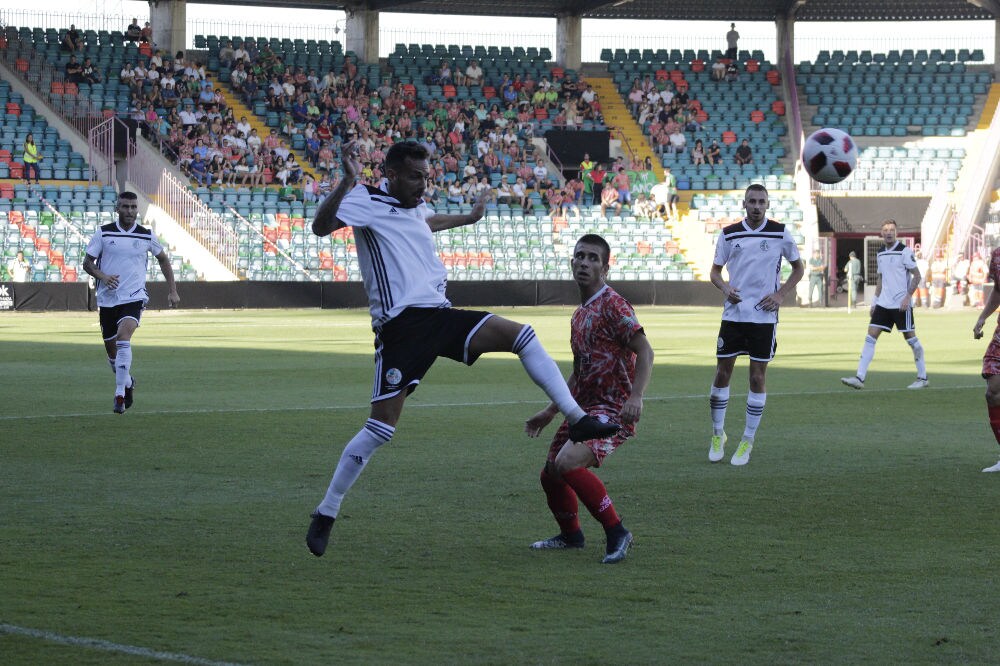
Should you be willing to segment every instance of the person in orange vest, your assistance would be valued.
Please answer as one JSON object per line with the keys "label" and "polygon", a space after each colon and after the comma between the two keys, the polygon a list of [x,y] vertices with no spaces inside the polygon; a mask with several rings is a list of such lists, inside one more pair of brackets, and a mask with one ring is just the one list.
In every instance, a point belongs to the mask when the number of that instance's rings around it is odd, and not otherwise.
{"label": "person in orange vest", "polygon": [[970,264],[968,275],[968,279],[970,287],[969,292],[970,306],[979,308],[983,307],[985,302],[985,285],[988,274],[988,267],[986,263],[979,252],[975,252],[972,257]]}
{"label": "person in orange vest", "polygon": [[921,280],[914,298],[914,307],[930,307],[930,293],[929,288],[930,280],[929,261],[924,256],[918,243],[914,248],[917,265],[917,267],[921,274]]}
{"label": "person in orange vest", "polygon": [[932,308],[943,308],[948,280],[948,264],[943,249],[936,249],[930,265],[932,298]]}

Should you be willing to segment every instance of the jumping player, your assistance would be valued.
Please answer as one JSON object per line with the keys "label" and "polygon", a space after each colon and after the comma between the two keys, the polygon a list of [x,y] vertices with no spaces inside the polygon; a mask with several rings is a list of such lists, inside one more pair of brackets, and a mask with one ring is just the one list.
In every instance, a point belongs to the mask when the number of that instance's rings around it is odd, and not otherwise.
{"label": "jumping player", "polygon": [[[635,432],[635,425],[641,417],[644,392],[650,379],[654,354],[631,305],[605,282],[609,268],[610,247],[602,236],[587,234],[578,240],[571,263],[574,278],[578,284],[582,305],[574,312],[571,323],[571,344],[575,367],[567,382],[571,391],[582,407],[611,421],[620,421],[622,428],[616,435],[584,443],[571,440],[568,423],[563,423],[552,440],[540,480],[550,508],[560,528],[560,534],[532,544],[533,549],[583,548],[584,538],[578,516],[578,498],[604,527],[606,535],[606,554],[602,563],[617,563],[624,559],[632,541],[632,535],[622,524],[602,482],[588,467],[597,467]],[[558,413],[558,406],[553,403],[527,420],[525,430],[529,437],[537,437]]]}
{"label": "jumping player", "polygon": [[558,367],[539,342],[531,326],[524,325],[483,312],[454,309],[446,296],[447,273],[434,246],[433,232],[474,223],[484,215],[486,197],[480,196],[469,214],[449,215],[435,214],[422,199],[429,172],[427,148],[415,142],[405,141],[394,144],[385,156],[386,191],[355,182],[361,169],[353,142],[344,146],[343,180],[318,208],[312,227],[314,233],[323,237],[344,226],[354,226],[362,275],[368,295],[375,340],[375,379],[368,422],[346,445],[325,496],[313,514],[305,542],[315,556],[323,556],[343,497],[360,475],[375,450],[392,439],[406,399],[440,355],[470,365],[486,352],[509,352],[516,353],[528,373],[571,422],[570,435],[577,442],[608,437],[619,430],[617,423],[603,422],[585,413],[573,398]]}

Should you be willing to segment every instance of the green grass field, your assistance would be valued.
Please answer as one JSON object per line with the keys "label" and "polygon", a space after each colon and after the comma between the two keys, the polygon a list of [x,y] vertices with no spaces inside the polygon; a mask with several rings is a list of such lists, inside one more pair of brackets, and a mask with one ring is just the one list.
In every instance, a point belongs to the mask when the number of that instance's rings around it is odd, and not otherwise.
{"label": "green grass field", "polygon": [[[311,557],[303,542],[309,514],[321,498],[344,443],[363,425],[371,388],[371,334],[366,313],[357,311],[149,312],[133,342],[136,404],[124,417],[111,414],[113,379],[104,357],[95,314],[5,314],[0,317],[0,663],[133,664],[171,659],[188,663],[343,664],[993,663],[1000,598],[995,591],[1000,477],[980,473],[998,454],[986,421],[980,363],[985,341],[971,340],[975,312],[916,312],[918,331],[927,353],[931,388],[915,392],[904,388],[915,376],[911,353],[899,334],[882,335],[864,392],[842,387],[838,378],[853,373],[867,322],[867,312],[786,310],[779,328],[779,353],[768,374],[769,399],[750,465],[708,464],[708,396],[720,310],[713,308],[638,308],[658,358],[638,435],[599,471],[636,542],[625,563],[602,566],[603,533],[586,514],[587,549],[571,552],[531,552],[527,544],[557,532],[537,480],[549,440],[524,437],[522,422],[546,402],[512,356],[487,356],[471,369],[442,359],[411,398],[393,443],[381,449],[347,498],[325,558]],[[567,373],[569,308],[497,309],[499,314],[532,324]],[[727,426],[731,453],[743,427],[746,360],[738,362]]]}

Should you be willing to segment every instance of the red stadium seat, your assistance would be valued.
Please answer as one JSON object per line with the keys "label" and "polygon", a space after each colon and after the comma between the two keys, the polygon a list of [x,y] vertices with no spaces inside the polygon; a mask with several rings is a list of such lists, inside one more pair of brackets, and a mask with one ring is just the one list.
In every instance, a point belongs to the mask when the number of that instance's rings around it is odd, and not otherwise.
{"label": "red stadium seat", "polygon": [[760,123],[764,121],[765,115],[763,111],[759,110],[753,110],[750,115],[751,121],[755,123]]}
{"label": "red stadium seat", "polygon": [[729,145],[735,143],[737,139],[735,132],[728,130],[723,132],[722,136],[722,140],[724,144]]}

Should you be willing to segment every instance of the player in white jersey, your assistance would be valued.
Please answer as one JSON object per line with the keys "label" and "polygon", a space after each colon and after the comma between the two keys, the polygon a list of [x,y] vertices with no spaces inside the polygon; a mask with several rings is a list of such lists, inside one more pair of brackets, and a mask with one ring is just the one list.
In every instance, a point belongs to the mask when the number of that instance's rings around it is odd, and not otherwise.
{"label": "player in white jersey", "polygon": [[907,386],[911,389],[921,389],[928,385],[924,351],[916,335],[911,298],[921,283],[922,278],[913,250],[897,239],[897,222],[889,218],[882,223],[881,231],[884,247],[877,255],[878,276],[868,329],[855,377],[842,377],[841,382],[856,389],[863,389],[869,366],[874,356],[876,342],[882,331],[891,332],[894,326],[901,332],[912,350],[917,372],[917,379]]}
{"label": "player in white jersey", "polygon": [[96,293],[101,328],[109,363],[116,377],[113,411],[121,415],[132,405],[135,382],[130,373],[132,359],[131,340],[139,324],[148,296],[146,288],[147,252],[156,258],[169,287],[168,300],[171,305],[180,303],[175,280],[168,255],[152,231],[137,224],[138,202],[135,192],[124,191],[119,194],[117,206],[118,221],[100,227],[87,245],[83,269],[96,280]]}
{"label": "player in white jersey", "polygon": [[429,169],[427,148],[420,143],[405,141],[394,144],[386,154],[384,171],[389,182],[386,190],[354,183],[361,169],[353,142],[343,147],[343,180],[319,207],[311,229],[321,237],[347,225],[354,228],[362,274],[368,295],[375,336],[375,377],[369,420],[345,447],[324,498],[313,514],[306,538],[307,547],[316,557],[324,554],[343,497],[357,479],[377,448],[391,440],[408,394],[414,390],[437,357],[443,356],[470,365],[487,352],[514,352],[530,375],[571,423],[570,440],[579,442],[605,438],[618,431],[619,425],[587,415],[575,401],[559,369],[537,339],[530,325],[524,325],[483,312],[455,309],[446,297],[447,273],[437,253],[432,232],[475,223],[485,212],[485,198],[480,197],[470,214],[452,215],[436,214],[422,199]]}
{"label": "player in white jersey", "polygon": [[[745,465],[749,460],[766,401],[765,377],[768,364],[775,354],[778,310],[804,274],[804,266],[793,238],[785,226],[765,217],[769,202],[767,189],[754,183],[746,189],[743,205],[746,215],[742,221],[724,228],[717,242],[710,280],[726,297],[717,345],[717,368],[710,394],[710,403],[713,431],[709,454],[710,462],[719,462],[724,456],[727,437],[724,430],[730,383],[737,355],[749,355],[749,387],[744,434],[731,460],[732,465]],[[790,263],[792,271],[787,280],[781,284],[782,259]],[[724,265],[729,271],[728,281],[721,275]]]}

